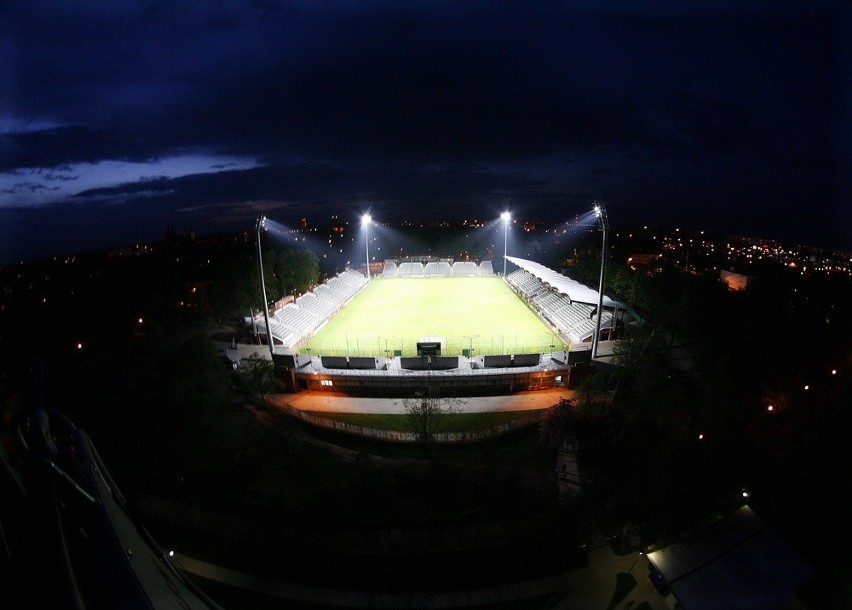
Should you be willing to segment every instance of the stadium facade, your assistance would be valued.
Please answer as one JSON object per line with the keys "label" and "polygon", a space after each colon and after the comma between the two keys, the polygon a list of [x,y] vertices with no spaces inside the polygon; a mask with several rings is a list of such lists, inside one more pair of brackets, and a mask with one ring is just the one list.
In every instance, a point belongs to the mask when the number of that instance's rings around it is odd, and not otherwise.
{"label": "stadium facade", "polygon": [[[592,337],[597,327],[598,292],[538,263],[514,257],[506,257],[511,266],[506,276],[495,275],[491,261],[474,262],[432,257],[410,257],[404,260],[385,260],[380,274],[373,274],[372,279],[354,269],[347,270],[298,298],[269,312],[269,329],[262,314],[253,320],[255,334],[265,342],[271,335],[276,369],[290,392],[311,391],[337,392],[352,396],[403,397],[415,395],[450,396],[502,395],[561,386],[574,387],[594,369],[591,354]],[[415,278],[421,283],[440,278],[477,278],[490,277],[505,284],[541,322],[549,334],[540,345],[515,341],[514,346],[501,342],[489,349],[464,349],[462,337],[473,347],[473,337],[462,331],[459,338],[416,332],[391,344],[385,336],[356,344],[348,338],[345,352],[313,347],[311,341],[335,318],[356,302],[372,282],[390,282],[403,278]],[[611,346],[629,318],[625,305],[604,296],[600,325],[600,345]],[[381,319],[383,313],[379,307],[374,316]],[[453,310],[442,315],[453,317]],[[387,303],[385,309],[397,306]]]}

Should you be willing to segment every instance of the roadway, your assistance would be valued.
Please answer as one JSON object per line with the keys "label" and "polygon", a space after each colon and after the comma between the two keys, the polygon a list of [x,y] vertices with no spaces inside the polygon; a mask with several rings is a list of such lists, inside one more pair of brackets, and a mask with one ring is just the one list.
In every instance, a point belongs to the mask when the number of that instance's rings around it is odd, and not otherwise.
{"label": "roadway", "polygon": [[[280,394],[270,397],[270,402],[279,406],[289,405],[303,411],[374,414],[405,414],[404,400],[397,398],[384,398],[354,397],[332,392],[319,392],[305,391],[293,394]],[[552,388],[552,389],[523,392],[505,396],[465,397],[459,399],[458,405],[464,413],[479,413],[513,411],[542,410],[553,406],[563,399],[569,399],[575,397],[575,391],[564,388]]]}

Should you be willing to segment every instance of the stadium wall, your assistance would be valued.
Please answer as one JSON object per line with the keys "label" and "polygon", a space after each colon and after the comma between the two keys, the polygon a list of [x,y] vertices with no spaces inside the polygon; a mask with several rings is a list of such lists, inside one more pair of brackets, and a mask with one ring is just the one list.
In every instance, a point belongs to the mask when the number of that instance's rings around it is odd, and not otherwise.
{"label": "stadium wall", "polygon": [[569,371],[567,367],[558,369],[460,374],[443,374],[439,372],[434,374],[392,375],[382,371],[356,375],[333,371],[291,371],[295,392],[304,390],[342,393],[350,396],[393,397],[404,398],[427,392],[431,395],[443,397],[488,396],[506,395],[519,392],[552,388],[566,382]]}

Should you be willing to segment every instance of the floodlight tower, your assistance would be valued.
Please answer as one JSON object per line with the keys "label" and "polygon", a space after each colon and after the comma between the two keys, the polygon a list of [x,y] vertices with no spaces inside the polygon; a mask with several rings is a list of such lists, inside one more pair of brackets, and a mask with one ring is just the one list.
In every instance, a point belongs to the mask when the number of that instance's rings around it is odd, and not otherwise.
{"label": "floodlight tower", "polygon": [[369,226],[371,222],[371,217],[369,213],[365,213],[362,217],[362,226],[364,226],[365,232],[366,265],[367,273],[367,280],[370,281],[370,270],[369,247]]}
{"label": "floodlight tower", "polygon": [[265,287],[265,283],[262,264],[261,243],[261,230],[266,230],[266,215],[261,215],[257,217],[256,228],[256,238],[259,274],[263,301],[263,310],[266,327],[267,342],[269,347],[270,357],[274,361],[273,340],[269,322],[268,309],[268,302]]}
{"label": "floodlight tower", "polygon": [[504,260],[503,273],[504,279],[506,276],[507,266],[507,239],[508,225],[511,218],[510,212],[505,211],[501,214],[501,218],[504,223]]}
{"label": "floodlight tower", "polygon": [[601,265],[599,282],[598,301],[595,329],[595,333],[593,337],[592,356],[593,359],[597,357],[598,346],[603,308],[603,293],[605,277],[605,269],[607,242],[608,220],[606,210],[603,204],[596,201],[593,205],[593,209],[598,222],[599,230],[602,231],[602,242]]}

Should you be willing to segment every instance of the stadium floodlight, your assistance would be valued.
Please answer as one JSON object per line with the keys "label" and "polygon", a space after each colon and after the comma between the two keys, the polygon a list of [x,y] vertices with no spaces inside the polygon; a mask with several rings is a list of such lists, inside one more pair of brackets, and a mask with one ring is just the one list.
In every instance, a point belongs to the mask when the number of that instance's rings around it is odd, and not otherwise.
{"label": "stadium floodlight", "polygon": [[506,276],[507,266],[507,239],[508,225],[511,218],[510,212],[505,211],[501,214],[501,218],[504,223],[504,260],[503,273],[504,279]]}
{"label": "stadium floodlight", "polygon": [[605,269],[607,242],[608,220],[606,210],[602,203],[596,201],[593,205],[593,209],[598,222],[599,230],[602,231],[602,242],[601,265],[599,281],[598,302],[595,329],[595,333],[593,337],[592,353],[591,355],[593,359],[597,357],[600,331],[603,308],[603,294],[605,275]]}
{"label": "stadium floodlight", "polygon": [[369,226],[372,219],[370,213],[365,213],[362,217],[362,226],[364,226],[365,232],[366,263],[367,275],[367,280],[370,281],[370,270],[369,247]]}
{"label": "stadium floodlight", "polygon": [[258,261],[259,274],[263,301],[263,310],[266,327],[267,342],[269,347],[270,357],[274,362],[273,340],[272,333],[269,322],[268,307],[268,302],[266,293],[262,262],[261,245],[261,230],[266,230],[266,215],[261,215],[257,217],[256,228],[256,238]]}

